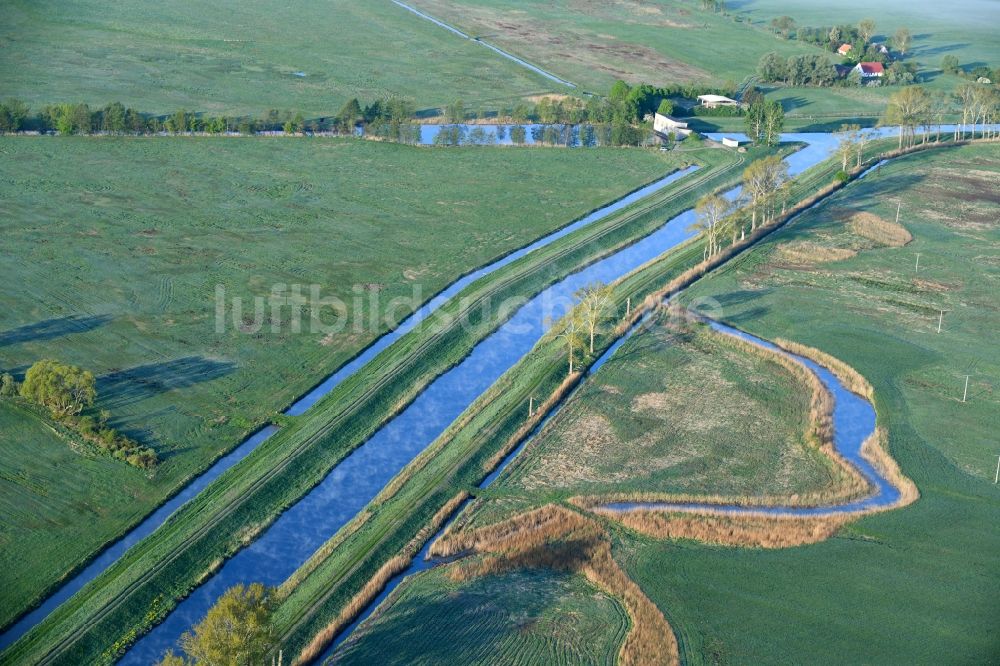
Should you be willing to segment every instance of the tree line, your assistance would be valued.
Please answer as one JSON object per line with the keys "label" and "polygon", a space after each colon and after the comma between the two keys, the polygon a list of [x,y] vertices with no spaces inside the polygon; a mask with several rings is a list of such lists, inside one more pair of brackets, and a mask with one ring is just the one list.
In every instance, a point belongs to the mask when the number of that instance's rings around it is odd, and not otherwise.
{"label": "tree line", "polygon": [[0,397],[11,399],[19,398],[31,405],[47,409],[53,420],[78,435],[101,451],[137,467],[149,469],[157,464],[156,452],[108,426],[109,413],[103,409],[96,415],[83,413],[93,406],[97,396],[96,382],[92,373],[75,366],[48,359],[36,361],[27,371],[21,384],[9,373],[0,374]]}
{"label": "tree line", "polygon": [[[880,124],[899,127],[899,149],[916,144],[917,129],[923,129],[922,142],[930,141],[931,129],[935,126],[939,126],[938,139],[943,119],[952,105],[957,104],[962,116],[954,132],[955,141],[965,138],[973,132],[976,125],[988,126],[1000,122],[1000,90],[993,86],[968,82],[959,85],[954,93],[941,92],[933,93],[920,86],[910,86],[902,89],[890,97]],[[986,137],[999,136],[1000,132],[984,128],[981,133]]]}

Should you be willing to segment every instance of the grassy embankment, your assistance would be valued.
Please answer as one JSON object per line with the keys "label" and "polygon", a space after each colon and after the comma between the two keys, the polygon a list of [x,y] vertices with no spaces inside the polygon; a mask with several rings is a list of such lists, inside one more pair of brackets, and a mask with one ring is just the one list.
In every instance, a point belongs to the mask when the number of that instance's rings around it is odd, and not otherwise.
{"label": "grassy embankment", "polygon": [[180,108],[217,115],[259,115],[272,108],[297,110],[309,117],[331,117],[352,96],[368,102],[394,95],[410,99],[421,109],[440,107],[460,97],[470,106],[496,106],[536,94],[565,88],[482,47],[420,19],[387,0],[360,3],[346,0],[300,2],[289,12],[286,4],[272,0],[222,1],[210,12],[196,11],[190,4],[173,0],[152,4],[138,0],[119,2],[111,13],[101,1],[81,0],[69,11],[57,2],[6,2],[0,10],[0,41],[11,46],[0,51],[0,89],[37,107],[49,103],[83,101],[97,107],[116,100],[145,112],[167,114]]}
{"label": "grassy embankment", "polygon": [[[499,323],[494,320],[481,321],[483,301],[492,298],[495,303],[507,296],[533,293],[566,272],[647,233],[662,222],[664,203],[679,193],[692,193],[701,185],[735,177],[740,167],[729,152],[706,149],[696,158],[707,166],[690,178],[628,211],[589,227],[509,266],[463,293],[472,299],[460,306],[458,299],[378,358],[369,371],[341,385],[306,418],[296,419],[235,469],[217,481],[150,539],[143,542],[86,590],[59,609],[41,628],[9,653],[33,661],[54,647],[68,659],[93,657],[123,638],[128,640],[151,608],[150,622],[224,556],[320,479],[344,455],[396,410],[402,408],[435,376],[464,356],[474,343]],[[464,329],[458,322],[462,313],[468,313],[471,325]],[[432,336],[441,321],[453,324]]]}
{"label": "grassy embankment", "polygon": [[[896,160],[841,193],[690,290],[685,299],[710,296],[725,304],[724,319],[762,337],[782,337],[821,349],[854,367],[872,383],[880,425],[887,430],[890,453],[920,488],[921,500],[905,508],[864,518],[841,530],[836,537],[804,549],[758,552],[714,548],[688,543],[666,544],[626,534],[617,543],[625,565],[647,594],[663,609],[680,637],[684,658],[692,664],[736,658],[759,663],[786,663],[805,655],[813,662],[978,663],[990,661],[1000,650],[993,627],[998,613],[996,574],[1000,569],[1000,534],[991,528],[1000,512],[1000,500],[992,479],[995,467],[1000,358],[991,340],[999,322],[995,296],[1000,277],[995,249],[1000,239],[997,191],[1000,150],[995,144],[923,152]],[[914,238],[904,247],[860,241],[845,222],[859,211],[893,221],[897,202],[902,202],[901,222]],[[830,262],[818,251],[808,263],[790,263],[782,248],[805,242],[854,253]],[[963,403],[964,374],[971,374],[969,398]],[[936,331],[941,308],[946,310],[941,334]]]}
{"label": "grassy embankment", "polygon": [[[0,626],[7,623],[81,563],[142,518],[195,475],[454,279],[683,164],[686,158],[642,151],[443,151],[343,140],[280,142],[265,139],[79,138],[42,139],[23,137],[0,140],[3,208],[0,278],[6,286],[0,321],[0,369],[20,374],[35,361],[49,357],[82,366],[98,376],[98,409],[110,410],[112,426],[154,448],[162,461],[153,475],[111,460],[84,458],[61,442],[15,449],[0,469],[19,468],[0,491],[0,501],[35,505],[32,519],[13,512],[0,529]],[[274,285],[301,284],[304,298],[318,284],[321,298],[336,297],[348,305],[361,298],[339,332],[312,327],[308,303],[302,309],[300,333],[292,328],[292,306],[280,305],[278,328],[272,329],[272,305],[266,303],[258,332],[237,330],[232,298],[242,298],[242,320],[254,322],[254,297],[269,298]],[[216,331],[216,285],[226,289],[225,331]],[[70,483],[47,483],[55,468],[73,471]],[[319,313],[324,327],[335,320],[331,307]],[[390,313],[393,299],[409,299]]]}
{"label": "grassy embankment", "polygon": [[[747,533],[734,532],[731,525],[713,525],[710,518],[699,525],[685,528],[682,536],[690,538],[700,538],[722,543],[731,543],[735,539],[737,543],[756,543],[768,547],[779,547],[809,542],[828,537],[839,525],[839,521],[835,524],[830,521],[798,521],[793,525],[788,525],[780,539],[773,538],[773,534],[767,533],[775,528],[773,524],[759,526],[748,524],[742,526]],[[798,179],[792,190],[792,200],[800,199],[815,192],[820,185],[829,182],[838,167],[831,161],[808,172]],[[626,544],[640,543],[649,548],[658,546],[668,557],[678,548],[688,548],[684,541],[674,545],[669,545],[614,528],[614,524],[608,524],[616,535],[615,539],[616,549],[621,549],[624,538]],[[648,271],[639,271],[624,282],[636,284],[649,283],[649,275],[642,275]],[[875,157],[877,151],[884,150],[891,144],[887,141],[870,147],[869,157]],[[669,560],[650,567],[644,571],[653,576],[657,568],[671,568]],[[469,516],[467,511],[456,524],[454,530],[461,534]],[[372,643],[365,646],[363,642],[360,646],[351,646],[352,652],[377,649]],[[523,512],[532,508],[533,504],[527,501],[522,501],[514,507]],[[360,630],[362,637],[369,629],[367,625],[380,622],[378,613],[375,618],[367,622]],[[530,360],[527,360],[513,370],[523,377]],[[666,614],[669,620],[673,622],[669,604],[660,603],[661,609]],[[379,613],[389,613],[394,596],[380,609]],[[414,583],[408,580],[394,595],[406,594],[406,586]],[[676,256],[658,265],[661,269],[672,263]],[[625,290],[618,292],[620,298],[622,293],[630,293],[628,286],[620,285]],[[524,401],[528,395],[522,393],[515,398]],[[500,391],[495,399],[500,399],[507,393]],[[539,353],[544,344],[539,346],[533,354]],[[681,635],[682,647],[687,636]],[[494,465],[497,460],[495,456],[490,462]],[[517,439],[512,439],[507,445],[513,444]],[[829,194],[829,188],[824,188],[824,193]],[[690,652],[685,650],[685,657],[690,656]],[[547,344],[553,346],[551,339]],[[459,621],[456,617],[453,621]],[[489,497],[488,491],[485,496]]]}

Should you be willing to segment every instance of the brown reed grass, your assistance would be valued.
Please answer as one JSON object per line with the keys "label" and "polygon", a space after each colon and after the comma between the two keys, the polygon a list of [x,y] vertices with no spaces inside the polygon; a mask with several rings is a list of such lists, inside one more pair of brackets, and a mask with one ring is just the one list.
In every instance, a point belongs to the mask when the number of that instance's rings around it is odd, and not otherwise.
{"label": "brown reed grass", "polygon": [[746,515],[730,515],[719,513],[664,512],[652,510],[639,510],[620,512],[599,508],[596,512],[613,520],[636,532],[656,538],[677,539],[688,539],[719,545],[773,549],[791,547],[813,543],[827,539],[854,517],[849,515],[814,517],[768,516],[760,514]]}
{"label": "brown reed grass", "polygon": [[432,517],[431,521],[424,525],[400,553],[385,562],[349,602],[345,605],[334,619],[315,635],[294,660],[293,666],[310,662],[316,659],[336,636],[362,613],[382,591],[391,579],[409,567],[414,557],[425,543],[469,496],[465,490],[453,497]]}
{"label": "brown reed grass", "polygon": [[867,212],[854,212],[848,222],[848,226],[852,233],[870,240],[880,245],[890,247],[901,247],[911,242],[913,238],[909,231],[903,226]]}

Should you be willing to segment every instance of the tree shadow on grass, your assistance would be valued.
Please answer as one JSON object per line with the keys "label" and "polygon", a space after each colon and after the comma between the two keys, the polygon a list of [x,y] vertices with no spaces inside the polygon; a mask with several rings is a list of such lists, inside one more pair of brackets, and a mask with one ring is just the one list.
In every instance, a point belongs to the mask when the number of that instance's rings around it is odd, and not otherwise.
{"label": "tree shadow on grass", "polygon": [[184,388],[224,376],[234,371],[236,367],[234,363],[227,361],[219,361],[198,356],[190,356],[163,362],[144,365],[110,373],[100,378],[97,384],[97,390],[102,408],[114,410],[174,389]]}
{"label": "tree shadow on grass", "polygon": [[49,340],[71,334],[86,332],[98,328],[112,319],[110,315],[70,315],[70,316],[48,319],[5,331],[0,332],[0,347],[8,346],[25,342]]}

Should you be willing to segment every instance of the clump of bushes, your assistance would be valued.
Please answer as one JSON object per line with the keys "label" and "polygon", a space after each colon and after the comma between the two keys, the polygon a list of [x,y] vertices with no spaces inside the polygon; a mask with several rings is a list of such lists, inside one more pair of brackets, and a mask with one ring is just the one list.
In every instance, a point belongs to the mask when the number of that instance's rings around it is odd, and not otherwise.
{"label": "clump of bushes", "polygon": [[93,374],[78,367],[49,359],[43,359],[33,364],[26,373],[24,382],[19,385],[10,373],[0,374],[0,397],[11,398],[19,396],[26,402],[48,409],[53,419],[102,451],[139,468],[150,469],[158,462],[154,451],[108,426],[109,412],[102,410],[97,418],[88,414],[81,416],[83,411],[93,406],[96,396],[96,383]]}

